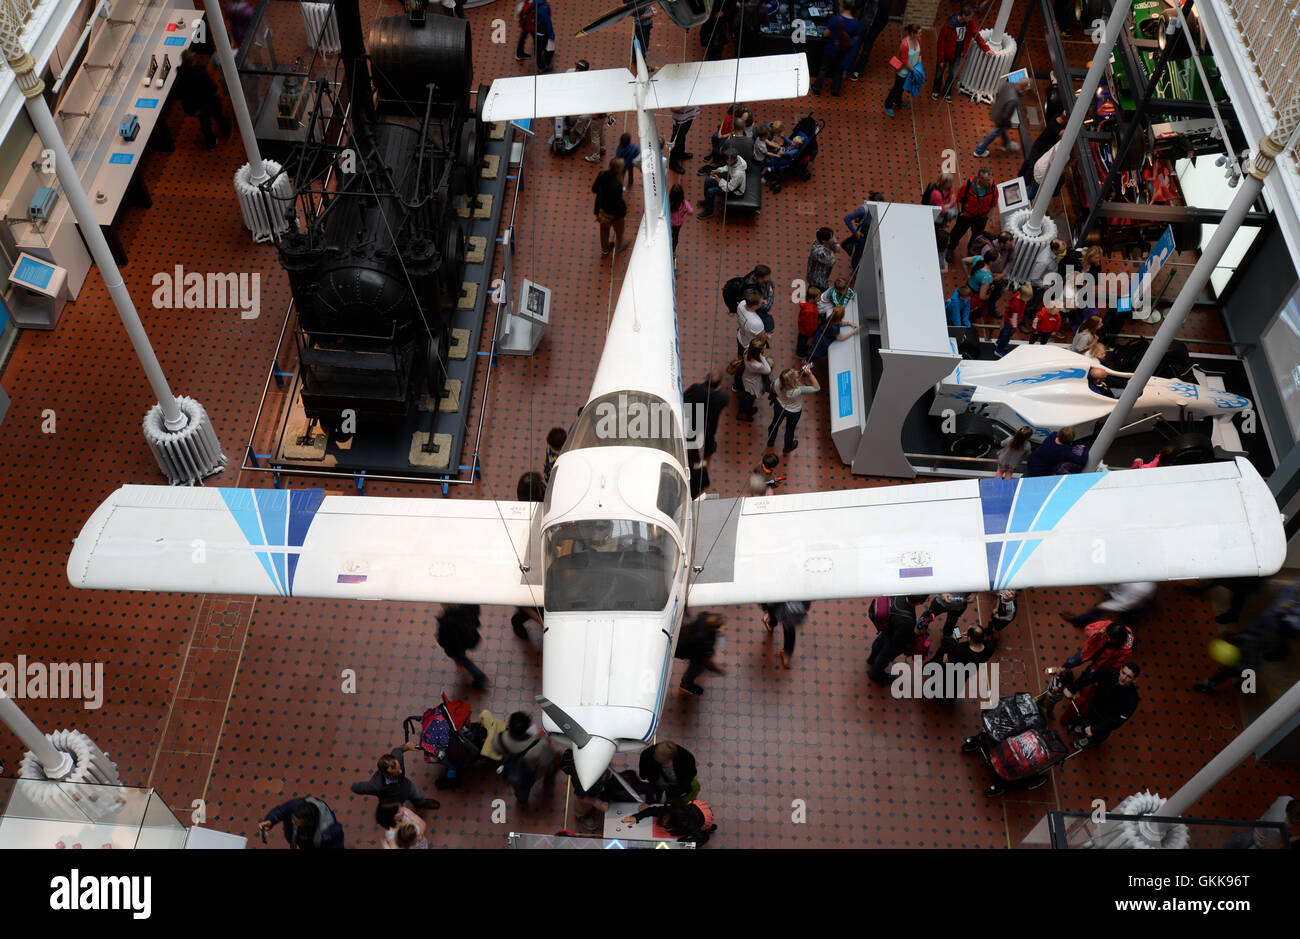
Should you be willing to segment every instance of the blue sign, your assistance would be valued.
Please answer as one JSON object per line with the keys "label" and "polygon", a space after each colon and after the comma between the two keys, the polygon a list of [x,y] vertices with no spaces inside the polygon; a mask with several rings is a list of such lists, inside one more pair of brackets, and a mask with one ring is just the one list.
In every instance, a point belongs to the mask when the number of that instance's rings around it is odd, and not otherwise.
{"label": "blue sign", "polygon": [[836,374],[839,415],[841,418],[849,416],[853,411],[853,407],[850,371],[846,370]]}
{"label": "blue sign", "polygon": [[135,106],[139,108],[156,108],[158,104],[158,99],[154,98],[142,98],[137,99]]}
{"label": "blue sign", "polygon": [[1138,270],[1135,281],[1135,290],[1140,294],[1150,289],[1147,280],[1154,277],[1175,249],[1174,240],[1171,227],[1167,226],[1164,232]]}
{"label": "blue sign", "polygon": [[184,46],[187,40],[183,37],[174,37],[167,37],[164,41],[164,45],[169,46]]}
{"label": "blue sign", "polygon": [[47,289],[54,271],[54,267],[28,257],[22,257],[9,277],[11,281],[39,289]]}
{"label": "blue sign", "polygon": [[113,153],[109,159],[109,163],[114,164],[131,164],[133,160],[134,154],[128,153]]}

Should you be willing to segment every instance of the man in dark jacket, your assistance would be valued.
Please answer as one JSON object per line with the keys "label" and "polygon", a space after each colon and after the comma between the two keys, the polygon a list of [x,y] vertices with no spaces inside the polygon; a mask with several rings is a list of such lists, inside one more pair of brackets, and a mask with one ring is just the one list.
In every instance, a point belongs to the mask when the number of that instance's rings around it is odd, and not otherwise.
{"label": "man in dark jacket", "polygon": [[717,634],[724,626],[724,619],[719,615],[704,611],[689,622],[683,624],[677,642],[676,657],[688,660],[688,666],[681,679],[680,690],[684,693],[696,696],[703,695],[704,689],[695,680],[705,669],[720,674],[725,674],[725,668],[714,662]]}
{"label": "man in dark jacket", "polygon": [[643,750],[639,758],[639,776],[644,782],[643,788],[650,802],[674,803],[691,801],[700,790],[696,782],[697,764],[693,755],[684,748],[672,742],[664,741]]}
{"label": "man in dark jacket", "polygon": [[1004,150],[1011,152],[1020,151],[1020,144],[1010,139],[1009,132],[1020,103],[1021,96],[1030,90],[1032,84],[1027,78],[1014,84],[1006,82],[995,95],[991,110],[993,128],[976,148],[973,155],[980,158],[987,157],[989,153],[988,149],[994,139],[1000,136]]}
{"label": "man in dark jacket", "polygon": [[1026,475],[1031,477],[1055,475],[1062,464],[1076,465],[1081,470],[1088,463],[1089,449],[1081,444],[1075,444],[1074,431],[1072,427],[1066,427],[1049,435],[1044,441],[1032,450],[1028,458]]}
{"label": "man in dark jacket", "polygon": [[874,681],[884,684],[890,682],[886,670],[887,666],[911,647],[915,641],[918,625],[916,611],[916,606],[925,600],[925,596],[890,597],[890,609],[884,627],[879,630],[871,648],[867,662],[870,667],[868,677]]}
{"label": "man in dark jacket", "polygon": [[1091,684],[1096,684],[1097,689],[1086,715],[1069,730],[1081,736],[1074,744],[1077,750],[1099,745],[1116,729],[1130,718],[1137,708],[1139,701],[1136,680],[1140,670],[1136,663],[1130,662],[1118,669],[1110,668],[1088,672],[1076,682],[1074,688],[1065,690],[1065,697],[1073,699],[1079,690]]}
{"label": "man in dark jacket", "polygon": [[259,824],[259,829],[264,832],[283,821],[285,838],[291,849],[309,850],[340,849],[344,847],[343,830],[329,807],[322,800],[309,796],[292,799],[272,809]]}
{"label": "man in dark jacket", "polygon": [[413,741],[392,749],[378,759],[376,772],[366,781],[351,784],[351,791],[356,794],[377,796],[381,801],[408,803],[414,807],[433,810],[439,807],[437,800],[426,799],[420,789],[405,775],[404,751],[419,749],[418,742]]}
{"label": "man in dark jacket", "polygon": [[858,0],[854,9],[854,14],[862,26],[863,32],[850,77],[854,81],[858,81],[869,57],[875,41],[888,23],[890,12],[890,0]]}
{"label": "man in dark jacket", "polygon": [[730,403],[730,395],[721,389],[722,376],[715,370],[708,375],[706,380],[689,386],[683,394],[684,419],[688,450],[695,451],[702,449],[702,456],[707,461],[717,450],[716,434],[720,416]]}
{"label": "man in dark jacket", "polygon": [[471,675],[473,688],[480,689],[486,687],[488,676],[468,658],[467,652],[480,643],[479,625],[480,607],[476,605],[449,605],[444,606],[443,614],[438,617],[436,640],[453,662],[462,667]]}
{"label": "man in dark jacket", "polygon": [[758,264],[745,278],[744,286],[746,290],[752,287],[760,291],[761,297],[761,302],[756,312],[763,321],[765,330],[770,333],[775,327],[775,322],[771,314],[771,310],[774,304],[774,284],[772,279],[770,267],[764,264]]}
{"label": "man in dark jacket", "polygon": [[213,131],[212,122],[216,122],[222,137],[228,137],[231,132],[230,122],[224,115],[217,87],[206,68],[198,59],[192,49],[186,49],[181,55],[181,62],[176,71],[174,92],[186,114],[197,117],[208,150],[215,148],[218,135]]}
{"label": "man in dark jacket", "polygon": [[980,34],[974,9],[970,6],[963,6],[960,11],[949,17],[939,32],[936,45],[936,66],[931,98],[936,100],[942,95],[951,102],[951,90],[958,74],[958,65],[965,50],[968,38],[973,38],[984,52],[991,54],[991,50]]}

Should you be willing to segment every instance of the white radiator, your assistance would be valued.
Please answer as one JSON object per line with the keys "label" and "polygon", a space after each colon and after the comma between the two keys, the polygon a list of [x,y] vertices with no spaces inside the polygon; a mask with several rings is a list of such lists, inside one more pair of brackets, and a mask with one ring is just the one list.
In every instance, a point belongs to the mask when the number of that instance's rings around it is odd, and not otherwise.
{"label": "white radiator", "polygon": [[145,437],[160,467],[172,485],[186,484],[193,485],[205,477],[221,471],[227,464],[214,430],[202,405],[194,399],[184,396],[177,396],[176,403],[187,419],[186,426],[177,431],[167,430],[161,406],[156,404],[145,416],[143,427]]}
{"label": "white radiator", "polygon": [[326,54],[337,54],[340,50],[340,40],[332,3],[300,2],[300,7],[308,37],[308,43],[313,49]]}
{"label": "white radiator", "polygon": [[[977,44],[972,42],[971,47],[967,52],[958,82],[959,91],[970,96],[973,100],[990,102],[1011,69],[1017,46],[1015,39],[1005,34],[1001,49],[991,46],[992,54],[987,53]],[[987,42],[994,31],[987,29],[981,31],[981,35]]]}
{"label": "white radiator", "polygon": [[293,211],[293,198],[292,185],[286,174],[281,173],[280,165],[272,161],[264,161],[265,172],[275,179],[267,193],[251,182],[251,164],[243,164],[235,176],[235,186],[245,227],[253,233],[255,243],[265,242],[286,231],[289,226],[287,214]]}

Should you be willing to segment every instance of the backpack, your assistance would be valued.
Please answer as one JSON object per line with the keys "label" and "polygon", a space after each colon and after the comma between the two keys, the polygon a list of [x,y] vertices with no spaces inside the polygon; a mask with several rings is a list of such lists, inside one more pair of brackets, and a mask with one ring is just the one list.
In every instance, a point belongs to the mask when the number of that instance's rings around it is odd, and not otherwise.
{"label": "backpack", "polygon": [[744,298],[744,292],[746,280],[746,276],[737,276],[727,280],[722,289],[723,298],[726,305],[727,314],[734,314],[737,307]]}
{"label": "backpack", "polygon": [[800,306],[797,323],[797,330],[800,336],[813,336],[817,329],[819,320],[817,304],[805,300]]}
{"label": "backpack", "polygon": [[519,16],[519,21],[521,29],[526,32],[531,32],[535,31],[536,25],[536,8],[534,0],[523,0],[522,6]]}
{"label": "backpack", "polygon": [[515,789],[522,790],[530,789],[536,780],[536,775],[534,770],[524,758],[527,753],[542,740],[539,735],[522,751],[518,753],[506,753],[503,757],[501,767],[499,771],[508,785]]}
{"label": "backpack", "polygon": [[887,622],[890,609],[890,598],[886,597],[878,597],[873,599],[870,603],[868,611],[868,615],[871,622],[878,630],[883,630]]}
{"label": "backpack", "polygon": [[935,192],[939,191],[939,186],[937,182],[931,182],[923,191],[920,202],[924,205],[933,205],[931,198]]}
{"label": "backpack", "polygon": [[842,20],[837,19],[835,27],[834,36],[837,50],[841,52],[847,52],[852,44],[851,40],[843,26]]}

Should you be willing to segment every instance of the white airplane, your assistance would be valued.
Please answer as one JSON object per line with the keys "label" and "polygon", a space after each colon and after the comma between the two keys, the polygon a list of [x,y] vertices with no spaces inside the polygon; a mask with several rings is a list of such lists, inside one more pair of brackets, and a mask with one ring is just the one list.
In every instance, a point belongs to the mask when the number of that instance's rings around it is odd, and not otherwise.
{"label": "white airplane", "polygon": [[1275,500],[1248,462],[1018,480],[995,479],[690,502],[665,170],[652,108],[803,95],[809,86],[803,54],[665,66],[651,79],[637,50],[638,75],[622,69],[498,80],[484,108],[488,121],[635,109],[643,152],[645,210],[589,398],[555,465],[544,502],[326,496],[318,490],[122,487],[94,512],[77,539],[68,563],[69,581],[76,587],[537,606],[544,611],[542,697],[545,729],[573,748],[580,782],[592,786],[617,753],[643,749],[656,733],[670,677],[676,636],[687,607],[1273,573],[1282,563],[1286,546]]}

